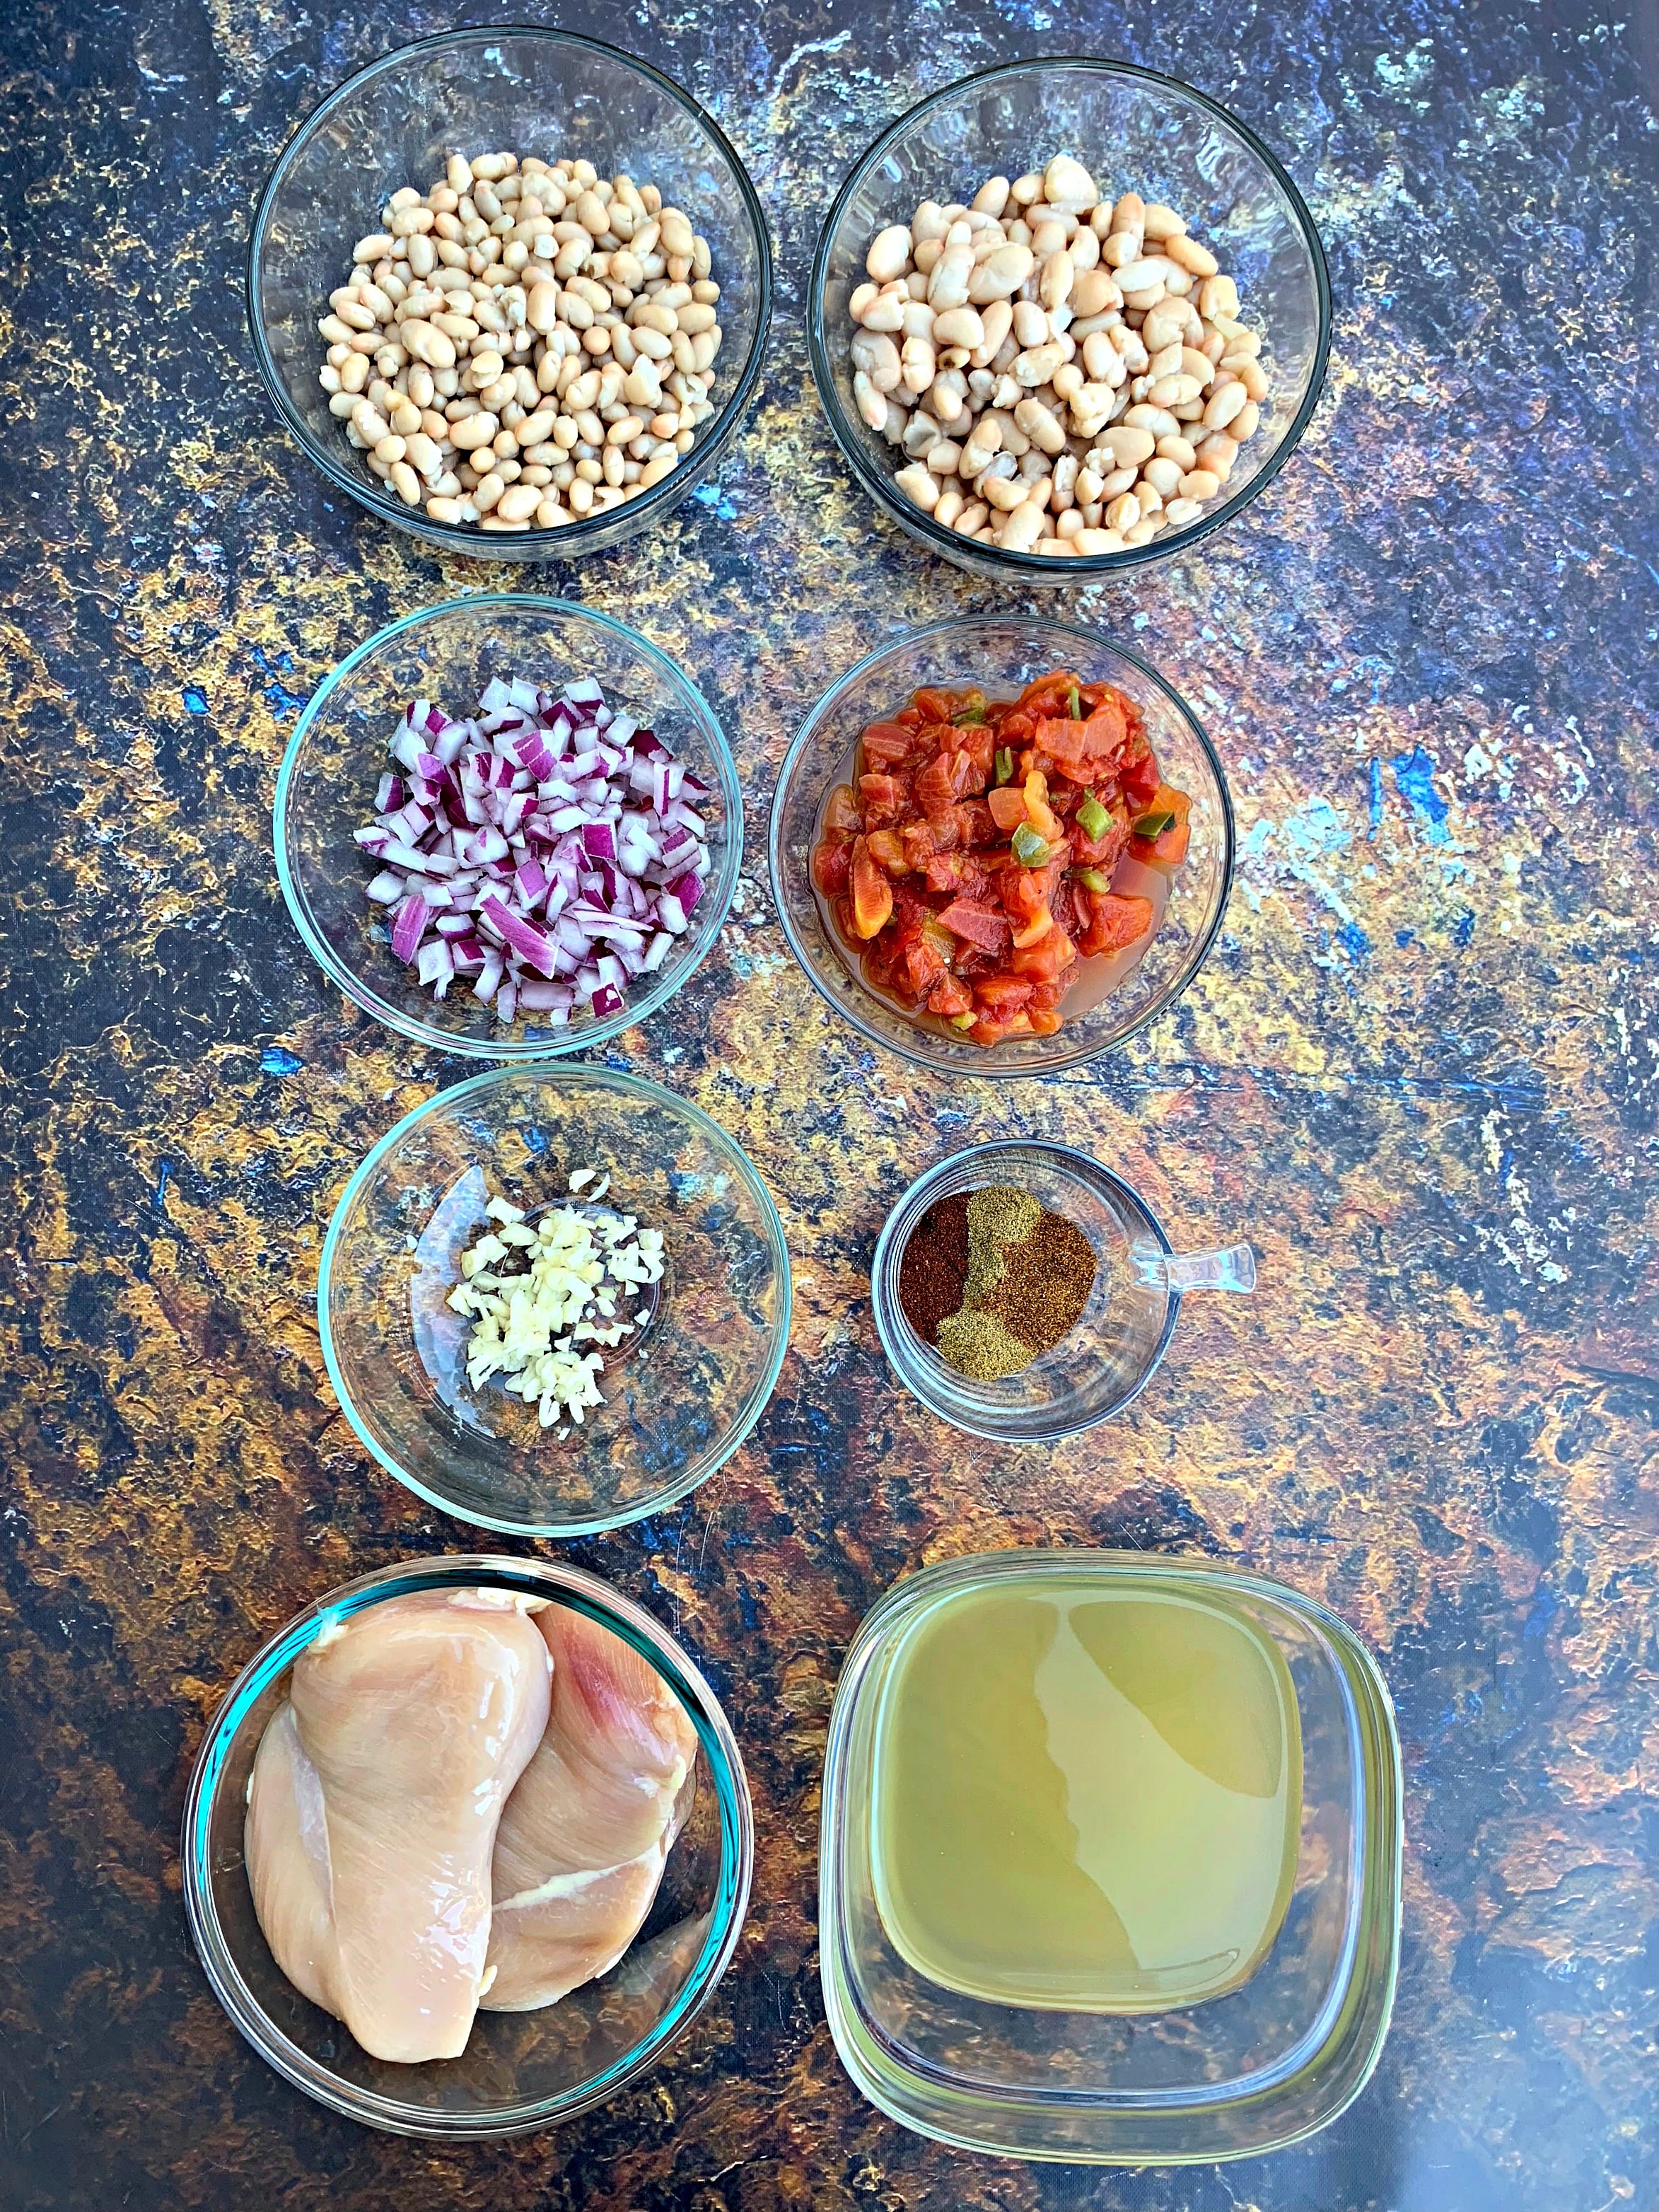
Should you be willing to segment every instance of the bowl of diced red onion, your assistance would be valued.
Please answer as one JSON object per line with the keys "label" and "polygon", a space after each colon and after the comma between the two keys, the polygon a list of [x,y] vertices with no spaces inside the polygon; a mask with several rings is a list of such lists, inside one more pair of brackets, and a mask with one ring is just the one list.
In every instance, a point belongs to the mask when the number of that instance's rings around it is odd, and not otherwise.
{"label": "bowl of diced red onion", "polygon": [[408,615],[365,641],[330,674],[304,709],[279,770],[273,830],[279,880],[295,923],[326,976],[365,1010],[401,1034],[448,1052],[490,1060],[541,1060],[599,1043],[666,1004],[704,959],[726,917],[741,860],[742,808],[735,769],[714,713],[671,659],[635,630],[592,610],[529,595],[488,593]]}

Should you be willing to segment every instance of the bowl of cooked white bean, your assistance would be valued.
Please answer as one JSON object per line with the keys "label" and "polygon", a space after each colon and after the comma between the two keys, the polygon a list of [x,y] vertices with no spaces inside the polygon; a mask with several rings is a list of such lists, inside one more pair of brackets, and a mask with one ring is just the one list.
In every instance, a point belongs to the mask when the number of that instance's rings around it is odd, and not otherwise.
{"label": "bowl of cooked white bean", "polygon": [[1074,587],[1183,551],[1231,522],[1267,485],[1300,440],[1322,388],[1332,322],[1329,279],[1316,225],[1297,186],[1269,150],[1237,118],[1194,88],[1127,63],[1056,58],[990,69],[929,96],[884,131],[845,181],[823,225],[809,290],[808,344],[814,379],[833,434],[854,475],[884,512],[925,548],[986,577]]}
{"label": "bowl of cooked white bean", "polygon": [[650,65],[581,35],[549,29],[497,27],[446,33],[384,56],[325,99],[284,148],[254,216],[249,266],[249,319],[260,372],[285,426],[325,480],[377,517],[446,549],[483,558],[576,559],[663,520],[716,464],[738,428],[757,381],[771,308],[771,252],[763,210],[740,160],[707,112]]}

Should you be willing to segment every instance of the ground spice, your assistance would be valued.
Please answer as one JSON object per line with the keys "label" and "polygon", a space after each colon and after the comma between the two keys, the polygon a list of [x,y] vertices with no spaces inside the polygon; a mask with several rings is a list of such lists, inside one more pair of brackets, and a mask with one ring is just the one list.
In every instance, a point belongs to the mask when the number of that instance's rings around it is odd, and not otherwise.
{"label": "ground spice", "polygon": [[1002,1279],[986,1304],[988,1311],[1000,1319],[1012,1335],[1029,1342],[1038,1353],[1051,1348],[1073,1329],[1085,1310],[1096,1278],[1097,1260],[1089,1239],[1074,1224],[1047,1210],[1042,1210],[1032,1232],[1004,1250]]}
{"label": "ground spice", "polygon": [[967,1195],[959,1193],[937,1201],[918,1222],[903,1248],[899,1264],[899,1301],[906,1319],[925,1343],[937,1346],[939,1322],[958,1311],[963,1304],[969,1264]]}
{"label": "ground spice", "polygon": [[997,1316],[979,1309],[964,1308],[939,1324],[938,1348],[946,1361],[957,1371],[975,1380],[995,1380],[1019,1372],[1029,1366],[1036,1355],[1034,1346],[1013,1336]]}
{"label": "ground spice", "polygon": [[1096,1278],[1097,1261],[1091,1241],[1075,1224],[1042,1207],[1028,1191],[1003,1183],[939,1201],[918,1224],[900,1261],[900,1302],[914,1328],[961,1373],[982,1382],[1018,1373],[1069,1334],[1085,1310]]}
{"label": "ground spice", "polygon": [[991,1185],[973,1191],[968,1200],[969,1271],[962,1302],[963,1307],[984,1308],[1003,1279],[1006,1251],[1031,1234],[1042,1217],[1042,1210],[1029,1193],[1011,1185]]}

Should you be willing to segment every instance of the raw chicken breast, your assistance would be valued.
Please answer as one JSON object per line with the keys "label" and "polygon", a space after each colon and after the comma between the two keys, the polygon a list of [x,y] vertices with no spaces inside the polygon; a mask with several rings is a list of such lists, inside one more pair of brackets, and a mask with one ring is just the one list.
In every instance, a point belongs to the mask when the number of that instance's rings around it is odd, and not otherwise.
{"label": "raw chicken breast", "polygon": [[247,1819],[247,1857],[260,1923],[279,1965],[296,1984],[341,2018],[363,2048],[380,2058],[412,2063],[459,2056],[466,2045],[485,1972],[490,1922],[489,1870],[501,1808],[545,1732],[550,1702],[550,1648],[516,1601],[469,1590],[398,1598],[368,1608],[311,1647],[293,1668],[289,1721],[273,1720],[255,1763]]}
{"label": "raw chicken breast", "polygon": [[336,1984],[337,1954],[331,1906],[328,1842],[320,1781],[300,1741],[292,1705],[285,1700],[268,1723],[259,1742],[252,1774],[245,1832],[245,1858],[258,1920],[283,1971],[307,1999],[338,2017],[343,2008]]}
{"label": "raw chicken breast", "polygon": [[554,1666],[551,1717],[542,1744],[509,1799],[497,1835],[492,1878],[495,1900],[485,2009],[521,2012],[549,2004],[617,1964],[647,1917],[670,1849],[688,1808],[697,1737],[688,1715],[656,1669],[613,1632],[562,1607],[550,1605],[537,1620]]}

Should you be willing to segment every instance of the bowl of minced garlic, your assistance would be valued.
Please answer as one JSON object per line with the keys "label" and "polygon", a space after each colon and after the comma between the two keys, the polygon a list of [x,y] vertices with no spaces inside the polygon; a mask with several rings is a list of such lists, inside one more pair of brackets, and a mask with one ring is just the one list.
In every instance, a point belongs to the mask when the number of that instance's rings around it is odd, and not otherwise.
{"label": "bowl of minced garlic", "polygon": [[1071,1334],[1086,1308],[1099,1268],[1095,1247],[1077,1224],[1042,1205],[1027,1188],[998,1182],[942,1197],[916,1223],[900,1256],[898,1285],[900,1307],[917,1335],[959,1374],[978,1382],[994,1382],[1020,1374]]}

